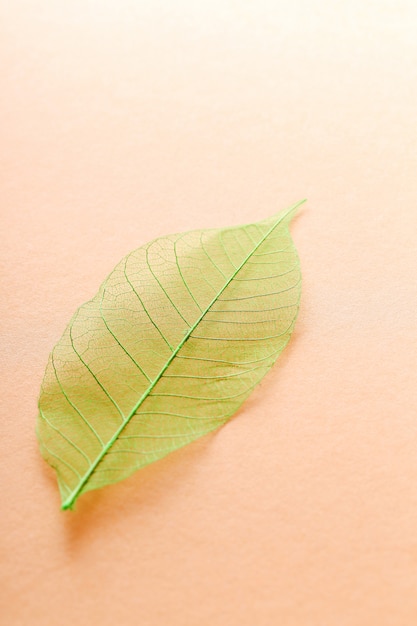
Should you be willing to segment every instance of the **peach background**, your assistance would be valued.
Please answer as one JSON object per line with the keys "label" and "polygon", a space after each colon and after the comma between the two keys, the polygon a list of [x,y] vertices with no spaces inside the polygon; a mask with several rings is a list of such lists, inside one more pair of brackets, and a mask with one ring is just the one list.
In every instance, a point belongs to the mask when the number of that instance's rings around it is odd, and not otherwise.
{"label": "peach background", "polygon": [[[417,623],[417,361],[416,284],[417,256],[417,4],[412,0],[293,0],[130,1],[126,0],[0,0],[2,292],[1,309],[2,348],[0,469],[2,486],[0,531],[1,613],[7,626],[114,626],[411,626]],[[54,474],[39,457],[34,432],[37,396],[48,354],[78,304],[90,297],[123,254],[159,235],[194,228],[236,224],[261,219],[305,196],[310,200],[292,226],[304,273],[302,307],[294,338],[279,363],[235,419],[218,432],[141,471],[127,481],[80,499],[76,512],[61,512]]]}

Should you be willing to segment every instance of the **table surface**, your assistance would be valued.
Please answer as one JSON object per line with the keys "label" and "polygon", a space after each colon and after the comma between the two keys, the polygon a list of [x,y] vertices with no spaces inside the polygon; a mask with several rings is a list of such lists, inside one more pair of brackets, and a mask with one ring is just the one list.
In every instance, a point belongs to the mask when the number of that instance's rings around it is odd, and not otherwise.
{"label": "table surface", "polygon": [[[2,347],[0,467],[2,499],[0,522],[1,611],[8,626],[138,626],[410,626],[417,623],[417,326],[416,322],[417,206],[417,4],[412,0],[297,0],[134,1],[0,0],[0,85],[2,276],[1,321]],[[38,393],[48,355],[78,305],[93,295],[101,281],[127,252],[160,235],[198,228],[226,226],[262,219],[306,196],[309,200],[291,226],[303,268],[302,306],[293,339],[274,369],[234,419],[217,432],[140,471],[126,481],[80,498],[75,512],[61,512],[54,474],[39,455],[35,434]]]}

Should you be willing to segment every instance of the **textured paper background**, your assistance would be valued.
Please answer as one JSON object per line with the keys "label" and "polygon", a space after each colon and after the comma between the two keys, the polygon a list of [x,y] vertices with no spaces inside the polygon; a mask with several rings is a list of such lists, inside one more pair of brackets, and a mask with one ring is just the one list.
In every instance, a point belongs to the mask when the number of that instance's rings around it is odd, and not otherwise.
{"label": "textured paper background", "polygon": [[[417,623],[417,473],[416,294],[417,244],[417,8],[412,0],[299,1],[193,0],[0,1],[2,290],[1,303],[2,356],[0,466],[2,491],[0,524],[1,616],[7,626],[138,626],[411,626]],[[77,305],[92,295],[103,278],[126,252],[159,235],[194,228],[236,224],[261,219],[305,196],[310,200],[291,227],[305,273],[302,307],[294,338],[277,366],[235,419],[218,432],[146,469],[125,482],[82,498],[75,513],[61,511],[54,476],[38,455],[34,432],[37,396],[47,356]]]}

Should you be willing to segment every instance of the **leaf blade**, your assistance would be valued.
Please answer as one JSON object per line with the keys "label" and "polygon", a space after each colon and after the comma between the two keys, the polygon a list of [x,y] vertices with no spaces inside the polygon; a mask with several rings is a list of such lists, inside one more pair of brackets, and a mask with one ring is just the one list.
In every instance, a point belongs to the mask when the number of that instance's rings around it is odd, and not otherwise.
{"label": "leaf blade", "polygon": [[[70,508],[77,497],[86,491],[120,480],[134,471],[219,426],[231,416],[270,368],[289,339],[298,309],[300,277],[298,257],[289,234],[288,223],[301,202],[275,218],[247,226],[209,231],[193,231],[156,240],[133,252],[120,262],[101,287],[97,295],[78,310],[51,355],[40,399],[39,438],[44,457],[56,469],[64,508]],[[235,368],[251,362],[257,366],[236,373]],[[169,440],[170,444],[160,449],[152,441]],[[210,414],[219,403],[222,409],[219,415]],[[207,396],[201,393],[201,384],[208,386]],[[271,306],[278,298],[280,306]],[[295,300],[286,302],[291,293]]]}

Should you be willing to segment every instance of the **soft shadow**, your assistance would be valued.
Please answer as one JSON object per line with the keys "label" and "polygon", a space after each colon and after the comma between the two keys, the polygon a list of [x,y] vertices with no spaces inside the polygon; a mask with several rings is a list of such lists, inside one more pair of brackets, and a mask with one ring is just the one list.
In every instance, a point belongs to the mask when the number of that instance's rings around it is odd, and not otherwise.
{"label": "soft shadow", "polygon": [[73,510],[61,511],[68,548],[69,552],[79,550],[98,526],[103,527],[117,526],[118,519],[134,516],[140,526],[141,510],[158,507],[168,495],[172,498],[172,493],[179,489],[195,471],[203,456],[208,454],[211,444],[221,429],[220,428],[173,452],[161,459],[139,470],[127,479],[104,488],[88,492],[79,498]]}

